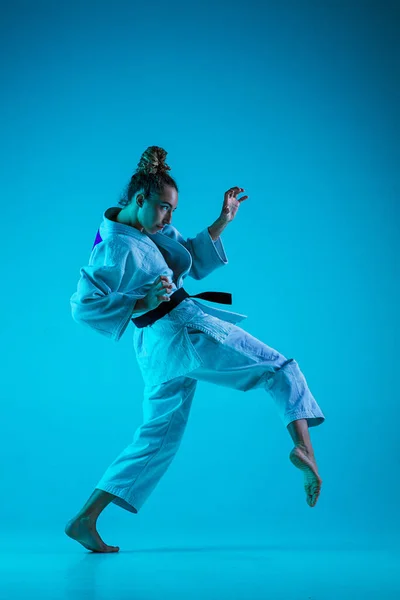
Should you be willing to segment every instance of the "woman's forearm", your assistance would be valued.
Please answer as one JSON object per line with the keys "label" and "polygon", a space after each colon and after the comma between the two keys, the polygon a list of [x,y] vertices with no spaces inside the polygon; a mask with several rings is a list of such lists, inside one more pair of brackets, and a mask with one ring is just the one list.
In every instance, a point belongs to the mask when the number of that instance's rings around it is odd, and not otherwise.
{"label": "woman's forearm", "polygon": [[213,241],[216,241],[227,225],[227,223],[222,221],[218,218],[209,228],[208,226],[208,231]]}

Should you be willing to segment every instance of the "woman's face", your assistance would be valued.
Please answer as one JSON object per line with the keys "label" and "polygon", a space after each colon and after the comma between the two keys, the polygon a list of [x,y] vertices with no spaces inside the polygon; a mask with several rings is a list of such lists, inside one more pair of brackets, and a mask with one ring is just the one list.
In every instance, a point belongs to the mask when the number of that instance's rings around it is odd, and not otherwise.
{"label": "woman's face", "polygon": [[142,206],[139,210],[138,215],[141,224],[146,231],[153,234],[161,231],[164,226],[171,223],[172,219],[172,212],[177,209],[178,199],[178,194],[174,187],[166,186],[160,194],[152,196],[147,200],[144,201]]}

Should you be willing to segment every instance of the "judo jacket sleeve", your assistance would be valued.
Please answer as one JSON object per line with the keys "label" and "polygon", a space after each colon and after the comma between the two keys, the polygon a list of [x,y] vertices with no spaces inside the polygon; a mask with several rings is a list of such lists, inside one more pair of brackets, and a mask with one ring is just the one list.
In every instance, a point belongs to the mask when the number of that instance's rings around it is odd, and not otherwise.
{"label": "judo jacket sleeve", "polygon": [[174,228],[177,241],[183,245],[190,253],[192,258],[192,266],[188,275],[197,280],[203,279],[205,277],[217,268],[228,264],[228,260],[220,236],[217,240],[213,241],[208,231],[208,227],[201,231],[193,238],[184,239],[182,235]]}
{"label": "judo jacket sleeve", "polygon": [[[93,248],[89,261],[89,265],[81,268],[77,289],[70,299],[72,317],[76,322],[89,326],[100,333],[116,341],[120,339],[131,319],[136,300],[145,296],[149,287],[149,273],[141,268],[142,261],[140,253],[133,253],[128,245],[115,238],[107,238]],[[141,314],[135,312],[135,317]]]}

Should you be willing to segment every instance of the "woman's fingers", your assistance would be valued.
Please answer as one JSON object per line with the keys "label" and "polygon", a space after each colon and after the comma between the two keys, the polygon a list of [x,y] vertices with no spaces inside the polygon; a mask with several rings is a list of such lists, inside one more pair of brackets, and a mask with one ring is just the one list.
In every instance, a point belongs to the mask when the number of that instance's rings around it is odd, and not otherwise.
{"label": "woman's fingers", "polygon": [[163,301],[169,301],[170,299],[170,297],[166,295],[159,294],[158,296],[157,294],[158,299],[160,302]]}
{"label": "woman's fingers", "polygon": [[165,295],[166,291],[167,292],[169,293],[171,290],[171,286],[166,289],[163,287],[157,290],[156,291],[156,295],[159,300],[169,300],[169,295]]}
{"label": "woman's fingers", "polygon": [[160,288],[161,290],[161,288],[166,286],[171,285],[168,281],[161,280],[160,282],[156,283],[156,287]]}
{"label": "woman's fingers", "polygon": [[157,298],[158,298],[159,302],[163,301],[167,301],[171,299],[169,296],[162,293],[167,291],[170,292],[172,288],[172,284],[169,281],[168,277],[162,275],[159,277],[159,281],[156,280],[155,286],[155,290]]}

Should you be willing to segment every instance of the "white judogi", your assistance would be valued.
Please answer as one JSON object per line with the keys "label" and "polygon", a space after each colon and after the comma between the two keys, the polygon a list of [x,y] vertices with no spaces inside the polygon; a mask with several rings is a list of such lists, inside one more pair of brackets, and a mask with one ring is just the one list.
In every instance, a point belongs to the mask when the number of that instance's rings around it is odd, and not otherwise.
{"label": "white judogi", "polygon": [[[88,265],[81,268],[77,290],[72,296],[70,302],[74,320],[90,327],[115,341],[119,340],[131,322],[132,312],[136,300],[145,296],[153,282],[161,275],[168,275],[172,284],[171,294],[183,285],[183,280],[187,275],[199,280],[228,262],[221,239],[213,241],[206,227],[193,238],[185,240],[172,225],[166,225],[162,231],[155,234],[146,234],[130,226],[111,221],[121,209],[117,207],[111,207],[105,211],[99,230],[102,241],[93,247]],[[180,305],[153,325],[140,329],[134,325],[133,341],[137,359],[145,383],[156,384],[187,373],[201,364],[182,327],[172,331],[170,336],[160,335],[160,321],[171,323],[170,315],[182,309]],[[213,321],[220,336],[229,332],[222,321],[219,325],[218,318],[233,324],[239,322],[248,316],[212,306],[208,306],[197,300],[187,298],[180,304],[191,303],[199,308],[199,313],[203,312],[215,317]],[[135,313],[134,317],[138,316],[143,313]]]}
{"label": "white judogi", "polygon": [[[244,391],[263,388],[274,402],[279,416],[285,426],[294,420],[307,419],[309,427],[320,425],[326,419],[314,398],[296,361],[281,354],[236,325],[247,316],[210,306],[192,298],[187,298],[169,313],[148,327],[138,328],[133,324],[133,338],[136,355],[144,380],[143,423],[136,431],[133,440],[110,465],[96,486],[115,495],[114,503],[133,513],[138,512],[169,466],[179,447],[188,419],[198,379]],[[155,235],[145,234],[132,227],[112,221],[120,209],[114,206],[106,210],[87,266],[81,268],[77,292],[70,298],[73,318],[116,341],[120,339],[130,322],[132,310],[137,299],[145,296],[151,284],[162,274],[170,276],[173,287],[171,293],[181,287],[187,274],[199,280],[228,262],[221,239],[212,240],[207,229],[186,241],[171,224]]]}

